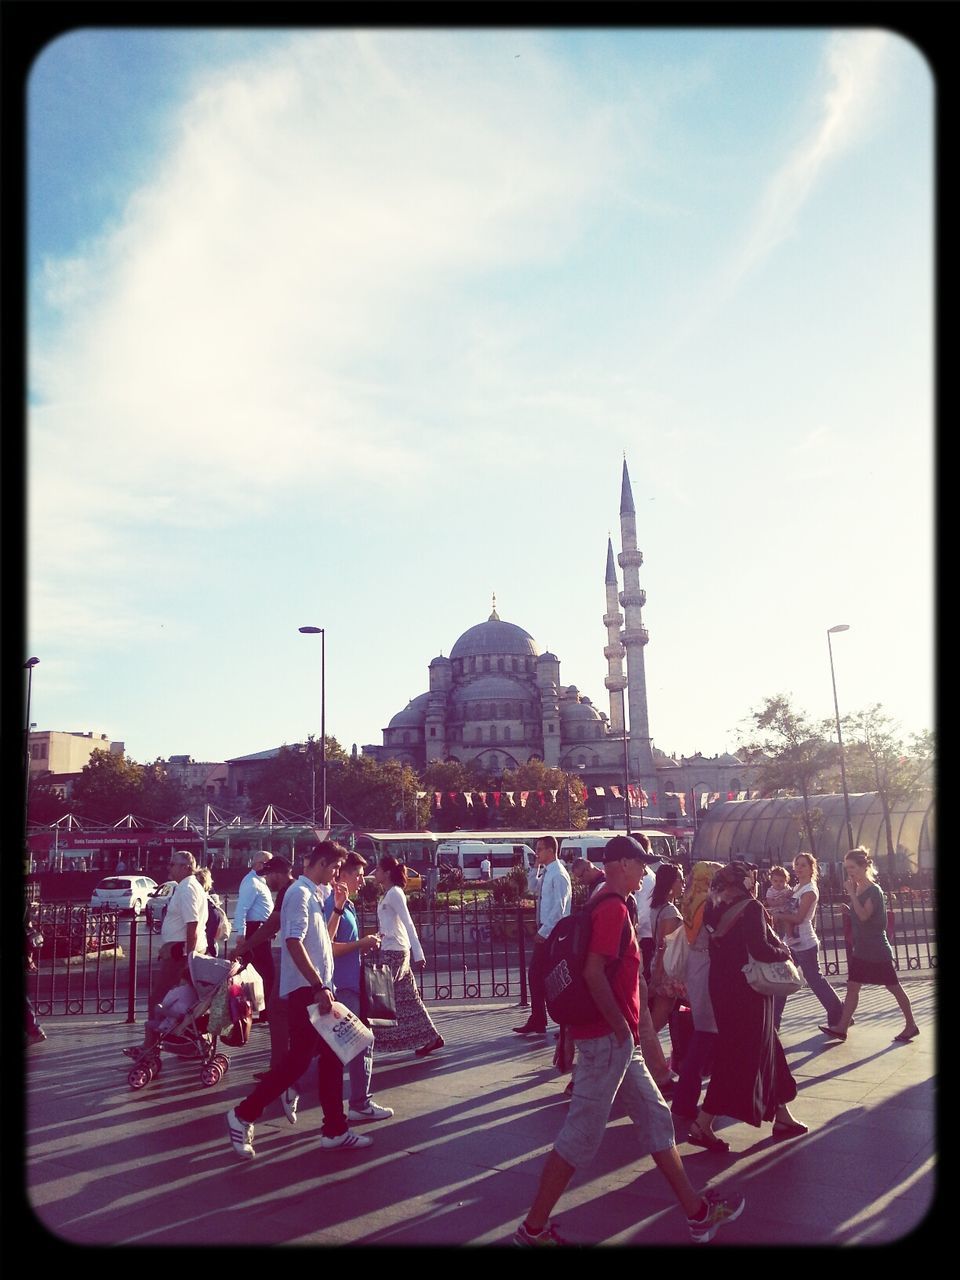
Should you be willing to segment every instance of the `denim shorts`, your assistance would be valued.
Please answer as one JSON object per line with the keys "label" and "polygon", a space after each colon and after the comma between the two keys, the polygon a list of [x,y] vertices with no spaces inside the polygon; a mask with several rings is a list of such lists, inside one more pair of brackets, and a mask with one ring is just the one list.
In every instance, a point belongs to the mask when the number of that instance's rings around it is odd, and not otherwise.
{"label": "denim shorts", "polygon": [[554,1145],[555,1152],[566,1162],[575,1168],[585,1165],[594,1157],[601,1143],[614,1099],[619,1094],[634,1125],[640,1157],[675,1146],[674,1128],[671,1113],[645,1065],[638,1046],[630,1039],[620,1045],[612,1032],[604,1037],[577,1040],[573,1092],[567,1119]]}

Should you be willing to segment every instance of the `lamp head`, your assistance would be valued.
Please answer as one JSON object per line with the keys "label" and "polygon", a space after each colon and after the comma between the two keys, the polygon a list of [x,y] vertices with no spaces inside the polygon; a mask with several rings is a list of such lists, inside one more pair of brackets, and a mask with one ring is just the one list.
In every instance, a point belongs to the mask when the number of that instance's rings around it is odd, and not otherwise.
{"label": "lamp head", "polygon": [[31,669],[39,663],[39,658],[35,657],[30,657],[23,665],[23,669]]}
{"label": "lamp head", "polygon": [[849,624],[839,624],[828,629],[828,635],[846,631],[850,629]]}
{"label": "lamp head", "polygon": [[313,626],[302,626],[298,628],[300,633],[305,634],[323,634],[324,630],[325,629]]}

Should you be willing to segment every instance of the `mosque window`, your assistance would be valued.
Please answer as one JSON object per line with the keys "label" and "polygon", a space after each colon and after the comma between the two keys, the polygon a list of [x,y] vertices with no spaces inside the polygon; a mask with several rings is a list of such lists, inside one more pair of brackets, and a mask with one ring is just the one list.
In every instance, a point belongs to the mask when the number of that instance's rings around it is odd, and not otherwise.
{"label": "mosque window", "polygon": [[548,732],[552,733],[555,731],[555,727],[553,723],[551,721],[548,725]]}
{"label": "mosque window", "polygon": [[404,731],[402,735],[402,742],[405,744],[409,743],[410,739],[409,731]]}
{"label": "mosque window", "polygon": [[581,754],[578,758],[577,765],[578,763],[578,767],[586,767],[587,761],[585,755]]}
{"label": "mosque window", "polygon": [[475,731],[475,738],[477,742],[483,742],[483,732],[482,727],[478,726]]}
{"label": "mosque window", "polygon": [[598,767],[600,763],[599,756],[595,754],[592,757],[592,763],[593,767]]}
{"label": "mosque window", "polygon": [[513,657],[511,660],[511,668],[513,672],[517,671],[517,658]]}
{"label": "mosque window", "polygon": [[432,737],[436,737],[436,728],[431,726],[430,731],[430,736]]}
{"label": "mosque window", "polygon": [[489,727],[489,740],[494,743],[497,739],[497,729],[496,725],[491,724]]}
{"label": "mosque window", "polygon": [[504,671],[504,657],[497,657],[497,669],[500,673]]}
{"label": "mosque window", "polygon": [[483,672],[490,672],[490,659],[487,655],[483,659]]}
{"label": "mosque window", "polygon": [[511,741],[511,729],[509,725],[504,726],[504,741]]}

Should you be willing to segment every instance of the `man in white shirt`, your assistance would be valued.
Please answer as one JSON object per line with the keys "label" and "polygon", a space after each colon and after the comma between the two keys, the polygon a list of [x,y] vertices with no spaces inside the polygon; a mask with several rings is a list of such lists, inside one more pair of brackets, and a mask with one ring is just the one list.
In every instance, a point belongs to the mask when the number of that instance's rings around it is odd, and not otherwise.
{"label": "man in white shirt", "polygon": [[530,1012],[528,1019],[522,1026],[513,1028],[517,1034],[544,1034],[548,1028],[545,995],[546,942],[552,929],[559,920],[571,912],[571,886],[569,874],[558,856],[558,845],[555,837],[548,835],[538,839],[536,846],[538,868],[543,874],[539,876],[537,898],[537,932],[529,970]]}
{"label": "man in white shirt", "polygon": [[[252,868],[240,882],[233,926],[237,939],[250,938],[271,915],[274,904],[273,897],[264,875],[270,864],[271,855],[268,851],[260,850],[255,855]],[[270,992],[274,983],[274,965],[270,946],[268,942],[249,950],[250,961],[262,978],[265,992]],[[263,1022],[268,1020],[268,1011],[264,1010],[259,1016],[258,1021]]]}
{"label": "man in white shirt", "polygon": [[[208,910],[207,895],[194,874],[197,866],[194,856],[190,851],[180,850],[172,853],[168,877],[178,882],[165,913],[161,930],[161,944],[151,986],[148,1006],[150,1013],[187,974],[187,961],[190,954],[206,952],[206,925]],[[159,1038],[146,1027],[142,1046],[123,1049],[127,1057],[137,1058]]]}
{"label": "man in white shirt", "polygon": [[[326,840],[310,847],[304,858],[304,873],[286,891],[281,910],[280,933],[283,943],[279,997],[287,1000],[291,1048],[276,1068],[270,1070],[243,1101],[227,1113],[227,1128],[235,1152],[246,1158],[253,1158],[254,1125],[268,1104],[279,1097],[288,1123],[296,1124],[298,1099],[294,1086],[315,1055],[317,1059],[319,1101],[324,1115],[320,1148],[352,1150],[371,1145],[372,1139],[349,1130],[342,1099],[342,1063],[312,1027],[307,1006],[316,1004],[321,1013],[329,1012],[334,996],[333,973],[334,955],[320,894],[320,886],[327,886],[339,872],[348,851]],[[372,934],[370,946],[377,942]]]}
{"label": "man in white shirt", "polygon": [[[650,903],[655,886],[656,878],[648,863],[643,863],[643,878],[639,888],[634,895],[637,906],[637,933],[643,960],[643,975],[648,985],[651,978],[651,967],[655,948],[653,936]],[[649,839],[641,834],[635,834],[631,837],[641,846],[649,861],[650,851]]]}

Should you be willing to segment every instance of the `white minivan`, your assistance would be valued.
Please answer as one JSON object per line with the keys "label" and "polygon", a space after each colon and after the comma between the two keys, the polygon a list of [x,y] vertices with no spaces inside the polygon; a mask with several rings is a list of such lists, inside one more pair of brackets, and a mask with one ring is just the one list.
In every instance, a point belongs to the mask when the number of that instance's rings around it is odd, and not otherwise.
{"label": "white minivan", "polygon": [[[613,835],[623,835],[624,831],[599,833],[595,832],[562,837],[560,844],[560,857],[568,865],[577,858],[583,858],[595,863],[601,863],[603,850]],[[651,858],[648,865],[654,872],[662,860],[674,860],[669,839],[661,832],[645,832],[651,844]]]}
{"label": "white minivan", "polygon": [[481,879],[481,863],[485,857],[490,860],[492,878],[502,878],[514,867],[520,865],[527,871],[536,866],[536,854],[528,844],[493,844],[478,840],[449,840],[440,842],[437,848],[437,861],[441,875],[447,870],[458,868],[463,872],[464,881]]}

